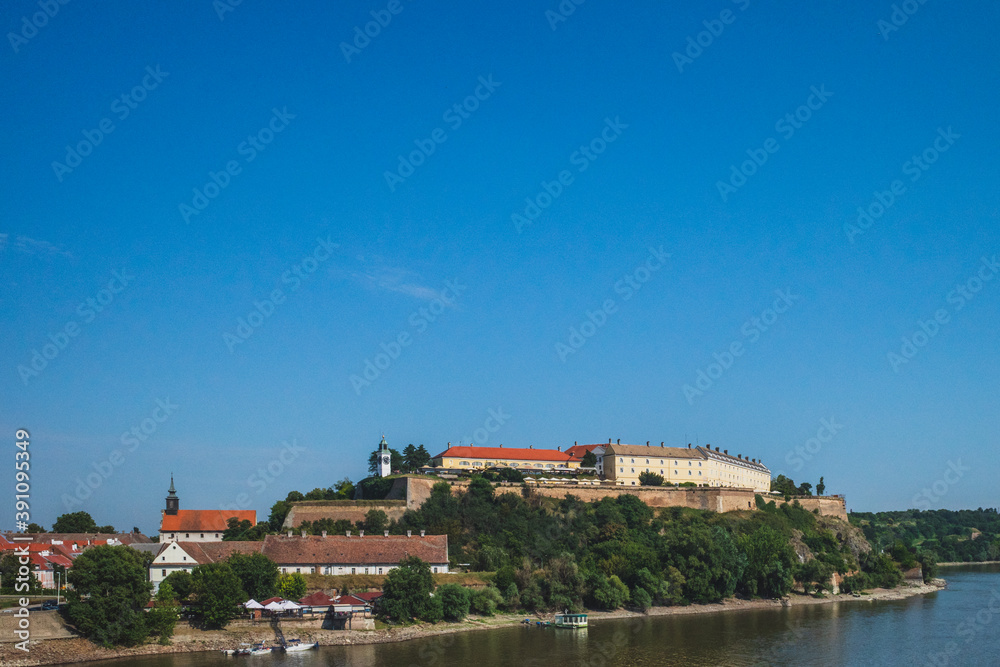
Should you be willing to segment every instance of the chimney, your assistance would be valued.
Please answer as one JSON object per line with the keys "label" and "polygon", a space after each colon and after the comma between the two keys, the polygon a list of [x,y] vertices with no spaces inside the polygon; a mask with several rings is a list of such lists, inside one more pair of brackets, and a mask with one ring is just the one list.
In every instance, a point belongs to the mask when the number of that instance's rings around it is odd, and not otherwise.
{"label": "chimney", "polygon": [[612,439],[610,437],[609,439],[609,445],[613,444],[612,443]]}
{"label": "chimney", "polygon": [[728,449],[724,450],[723,449],[723,453],[727,455],[728,455]]}
{"label": "chimney", "polygon": [[690,443],[688,443],[688,448],[690,449],[692,448],[692,444]]}
{"label": "chimney", "polygon": [[621,445],[620,444],[620,439],[617,439],[617,444]]}
{"label": "chimney", "polygon": [[293,532],[290,528],[287,532],[287,535],[290,539],[293,535]]}
{"label": "chimney", "polygon": [[359,530],[359,537],[364,537],[364,530]]}
{"label": "chimney", "polygon": [[574,441],[574,446],[577,446],[578,444],[578,442],[576,441]]}
{"label": "chimney", "polygon": [[646,444],[647,447],[650,446],[650,441],[647,441]]}
{"label": "chimney", "polygon": [[665,442],[661,441],[661,447],[664,447],[664,443]]}
{"label": "chimney", "polygon": [[304,538],[306,537],[306,530],[302,529],[300,532],[301,537]]}
{"label": "chimney", "polygon": [[533,449],[533,445],[529,445],[529,449]]}
{"label": "chimney", "polygon": [[384,530],[384,537],[388,538],[387,537],[389,536],[389,532],[388,530]]}
{"label": "chimney", "polygon": [[351,536],[352,531],[348,530],[346,532],[346,537],[350,538]]}
{"label": "chimney", "polygon": [[561,453],[561,446],[557,446],[557,451],[560,451]]}
{"label": "chimney", "polygon": [[327,531],[325,530],[323,530],[321,534],[322,538],[325,539],[327,538]]}
{"label": "chimney", "polygon": [[406,532],[407,538],[410,538],[411,536],[411,530],[407,530]]}
{"label": "chimney", "polygon": [[422,529],[420,532],[420,537],[425,537],[425,530]]}

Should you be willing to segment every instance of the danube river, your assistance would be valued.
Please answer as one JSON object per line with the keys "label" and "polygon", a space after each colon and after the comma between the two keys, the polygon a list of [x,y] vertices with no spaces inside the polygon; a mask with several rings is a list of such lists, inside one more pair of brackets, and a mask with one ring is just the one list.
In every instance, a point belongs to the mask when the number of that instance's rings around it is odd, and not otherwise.
{"label": "danube river", "polygon": [[947,590],[897,601],[861,601],[733,612],[598,621],[585,631],[517,627],[462,633],[390,644],[328,647],[298,654],[229,658],[212,652],[101,662],[101,666],[200,667],[235,664],[316,667],[323,665],[362,667],[458,666],[565,667],[581,665],[631,667],[662,665],[904,665],[911,667],[930,665],[1000,665],[1000,569],[996,566],[943,567],[940,575],[949,581]]}

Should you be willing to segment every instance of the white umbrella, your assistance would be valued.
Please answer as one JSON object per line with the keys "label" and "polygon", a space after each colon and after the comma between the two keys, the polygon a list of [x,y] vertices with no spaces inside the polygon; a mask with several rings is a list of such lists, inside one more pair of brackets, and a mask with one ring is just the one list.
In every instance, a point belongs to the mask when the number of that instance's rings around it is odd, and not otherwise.
{"label": "white umbrella", "polygon": [[296,610],[301,608],[301,606],[294,602],[290,600],[286,600],[280,603],[282,609],[289,610]]}
{"label": "white umbrella", "polygon": [[252,599],[244,604],[244,607],[248,609],[263,609],[265,605],[262,605],[258,602]]}
{"label": "white umbrella", "polygon": [[280,611],[286,609],[282,605],[282,603],[277,602],[273,602],[264,606],[264,609],[275,611]]}

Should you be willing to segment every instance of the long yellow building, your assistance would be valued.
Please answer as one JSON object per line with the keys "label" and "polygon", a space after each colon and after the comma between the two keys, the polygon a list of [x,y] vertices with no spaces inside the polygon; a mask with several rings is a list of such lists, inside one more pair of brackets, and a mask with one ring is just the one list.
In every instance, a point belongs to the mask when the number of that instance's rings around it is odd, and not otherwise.
{"label": "long yellow building", "polygon": [[651,472],[662,476],[667,484],[681,484],[686,482],[716,487],[742,487],[765,492],[770,490],[771,472],[765,465],[756,459],[745,458],[741,455],[734,456],[710,447],[681,448],[664,446],[608,444],[598,459],[598,468],[605,478],[623,485],[639,486],[639,475],[644,472]]}
{"label": "long yellow building", "polygon": [[580,468],[580,459],[562,451],[545,449],[462,446],[453,446],[432,458],[431,467],[470,470],[497,467],[509,467],[522,469],[549,470],[560,468]]}

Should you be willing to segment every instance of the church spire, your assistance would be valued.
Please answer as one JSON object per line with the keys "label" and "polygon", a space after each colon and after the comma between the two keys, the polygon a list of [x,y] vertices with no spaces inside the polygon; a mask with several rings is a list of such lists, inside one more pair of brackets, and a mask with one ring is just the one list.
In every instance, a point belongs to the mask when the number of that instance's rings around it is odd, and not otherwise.
{"label": "church spire", "polygon": [[166,499],[166,505],[165,514],[170,515],[177,515],[179,508],[179,499],[175,490],[173,477],[171,472],[171,482]]}

